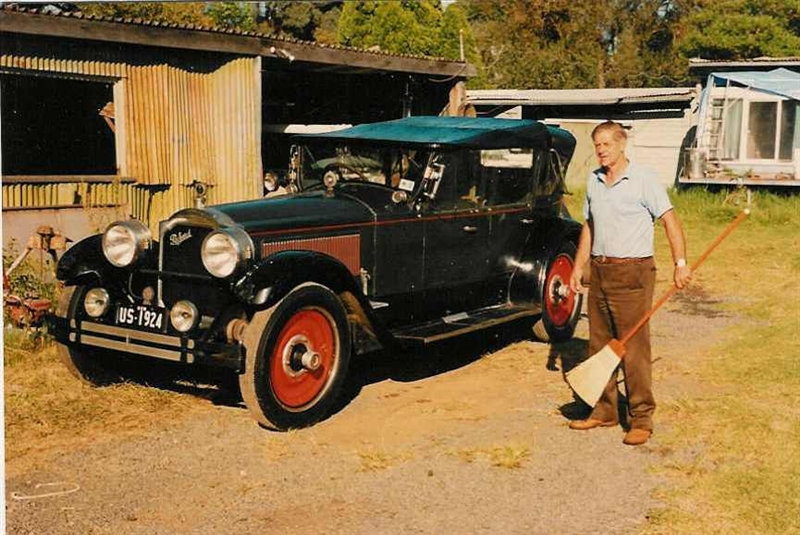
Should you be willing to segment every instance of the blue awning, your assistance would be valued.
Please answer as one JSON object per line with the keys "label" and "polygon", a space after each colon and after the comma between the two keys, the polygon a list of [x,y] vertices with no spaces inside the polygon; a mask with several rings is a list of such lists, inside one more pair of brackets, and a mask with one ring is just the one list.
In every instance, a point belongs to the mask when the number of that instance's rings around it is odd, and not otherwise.
{"label": "blue awning", "polygon": [[783,68],[765,72],[754,71],[722,72],[710,73],[709,81],[713,80],[713,85],[722,86],[726,85],[727,81],[753,89],[770,93],[796,100],[800,100],[800,73]]}

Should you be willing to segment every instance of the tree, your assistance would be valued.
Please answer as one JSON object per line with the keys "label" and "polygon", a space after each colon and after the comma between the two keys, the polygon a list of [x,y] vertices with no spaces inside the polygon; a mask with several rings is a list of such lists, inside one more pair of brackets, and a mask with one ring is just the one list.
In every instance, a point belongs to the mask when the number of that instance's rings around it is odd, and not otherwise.
{"label": "tree", "polygon": [[371,0],[361,0],[344,3],[338,29],[339,43],[344,45],[362,48],[376,47],[387,52],[424,55],[435,55],[438,48],[438,37],[442,14],[439,0],[404,0],[400,2],[382,2]]}
{"label": "tree", "polygon": [[213,21],[206,13],[207,4],[199,2],[100,2],[98,3],[85,3],[79,4],[80,11],[86,15],[90,15],[114,18],[136,18],[147,20],[180,24],[212,25]]}
{"label": "tree", "polygon": [[343,0],[319,0],[311,2],[296,2],[274,1],[265,2],[266,17],[277,33],[304,40],[315,41],[328,44],[334,44],[338,42],[337,27]]}
{"label": "tree", "polygon": [[466,13],[463,8],[458,5],[451,5],[444,12],[438,38],[439,44],[437,55],[449,59],[461,59],[461,44],[463,40],[464,59],[475,67],[478,72],[478,76],[469,80],[469,86],[477,88],[486,86],[483,64],[481,56]]}
{"label": "tree", "polygon": [[683,56],[726,60],[752,58],[762,56],[795,56],[800,54],[800,2],[795,0],[705,0],[700,8],[688,18],[687,22],[690,29],[681,40],[679,46]]}
{"label": "tree", "polygon": [[614,86],[639,86],[670,85],[683,82],[687,75],[686,61],[677,54],[676,42],[686,17],[700,0],[511,0],[492,2],[477,0],[459,0],[473,28],[486,70],[487,85],[494,87],[523,88],[584,88]]}

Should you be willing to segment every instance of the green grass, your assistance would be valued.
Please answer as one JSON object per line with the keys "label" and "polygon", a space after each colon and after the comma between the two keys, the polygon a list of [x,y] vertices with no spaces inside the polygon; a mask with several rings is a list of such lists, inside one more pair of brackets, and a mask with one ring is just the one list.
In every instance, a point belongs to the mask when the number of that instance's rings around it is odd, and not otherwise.
{"label": "green grass", "polygon": [[[800,197],[757,191],[751,195],[751,215],[721,244],[695,274],[693,283],[723,302],[719,306],[739,320],[721,336],[722,341],[705,354],[687,356],[682,366],[702,386],[701,393],[680,399],[659,411],[659,417],[669,423],[667,434],[659,433],[659,440],[665,450],[679,452],[678,461],[669,461],[656,470],[668,476],[668,485],[661,495],[666,507],[653,511],[643,533],[668,535],[685,534],[800,534],[800,341]],[[700,188],[669,192],[687,236],[689,262],[696,258],[746,205],[747,196],[743,190],[725,190],[713,193]],[[656,229],[656,260],[662,267],[672,259],[662,227]],[[580,190],[566,200],[569,210],[580,221],[585,191]],[[668,272],[662,268],[658,291],[665,290],[670,278]]]}
{"label": "green grass", "polygon": [[[715,347],[683,364],[703,387],[703,394],[680,400],[661,415],[673,425],[659,440],[672,451],[701,451],[692,461],[662,469],[671,479],[670,489],[662,496],[668,506],[655,512],[644,532],[654,534],[781,534],[800,533],[800,359],[800,198],[759,192],[753,195],[752,213],[696,273],[694,283],[724,302],[724,309],[739,318]],[[692,261],[743,207],[745,198],[740,192],[710,193],[700,189],[671,194],[686,234]],[[657,229],[657,259],[669,259],[669,249],[663,231]]]}

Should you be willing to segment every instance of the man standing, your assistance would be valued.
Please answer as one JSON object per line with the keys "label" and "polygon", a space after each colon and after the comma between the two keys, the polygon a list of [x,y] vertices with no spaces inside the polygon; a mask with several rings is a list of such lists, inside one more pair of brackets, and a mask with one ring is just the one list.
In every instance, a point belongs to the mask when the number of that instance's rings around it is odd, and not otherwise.
{"label": "man standing", "polygon": [[[588,305],[590,335],[589,354],[593,355],[600,350],[613,338],[621,338],[652,306],[656,270],[653,258],[654,223],[657,218],[663,221],[674,263],[673,279],[678,288],[684,287],[692,276],[685,258],[685,240],[681,226],[665,190],[653,172],[630,161],[625,154],[627,134],[620,124],[607,120],[591,132],[596,156],[601,167],[591,173],[588,180],[584,212],[585,222],[582,229],[570,284],[571,291],[586,292],[582,282],[584,267],[591,257]],[[655,402],[652,390],[649,326],[645,324],[626,346],[626,355],[622,362],[628,401],[629,430],[623,442],[629,445],[645,444],[652,433]],[[570,428],[580,430],[614,426],[620,422],[617,404],[617,373],[615,371],[589,418],[571,422]]]}

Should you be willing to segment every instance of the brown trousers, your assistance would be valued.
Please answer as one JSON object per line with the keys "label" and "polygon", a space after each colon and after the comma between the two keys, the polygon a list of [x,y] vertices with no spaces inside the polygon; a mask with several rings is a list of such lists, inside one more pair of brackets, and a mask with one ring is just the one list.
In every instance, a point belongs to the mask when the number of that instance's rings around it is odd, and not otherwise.
{"label": "brown trousers", "polygon": [[[656,269],[653,259],[649,258],[636,263],[620,264],[602,264],[595,260],[591,260],[591,275],[588,299],[589,326],[590,330],[589,355],[593,355],[604,347],[612,338],[621,339],[629,330],[652,306]],[[651,354],[649,324],[645,324],[626,345],[626,353],[622,361],[628,401],[628,415],[630,427],[651,430],[653,426],[652,417],[656,405],[652,391]],[[619,367],[613,374],[592,413],[591,418],[607,421],[619,421],[617,378]]]}

